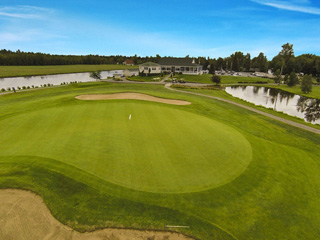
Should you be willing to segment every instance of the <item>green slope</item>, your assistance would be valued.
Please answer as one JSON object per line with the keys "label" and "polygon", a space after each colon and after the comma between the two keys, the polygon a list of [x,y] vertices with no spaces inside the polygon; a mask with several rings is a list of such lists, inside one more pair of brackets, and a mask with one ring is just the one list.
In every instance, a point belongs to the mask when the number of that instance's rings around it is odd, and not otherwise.
{"label": "green slope", "polygon": [[[82,231],[109,226],[117,227],[148,228],[162,229],[164,224],[189,225],[190,229],[180,230],[185,233],[202,239],[316,239],[320,234],[318,227],[320,223],[320,179],[319,174],[320,168],[320,136],[269,119],[229,104],[210,99],[171,92],[160,86],[125,84],[85,83],[76,85],[0,96],[0,132],[2,144],[0,154],[0,188],[12,187],[28,189],[36,192],[42,196],[52,212],[60,221]],[[153,113],[156,125],[149,124],[156,134],[159,125],[167,121],[157,112],[187,117],[189,123],[194,118],[210,133],[223,134],[228,132],[242,143],[243,139],[247,141],[252,151],[251,161],[241,174],[230,182],[221,186],[202,191],[183,193],[160,193],[137,190],[146,186],[151,187],[151,183],[137,183],[129,188],[125,187],[126,183],[116,184],[109,178],[118,176],[111,171],[103,169],[105,165],[100,162],[95,170],[85,165],[85,154],[91,154],[90,161],[96,161],[99,155],[95,152],[75,151],[78,157],[70,160],[61,147],[67,146],[71,149],[81,143],[78,136],[73,130],[77,126],[81,126],[81,134],[89,135],[92,141],[85,139],[85,143],[96,149],[99,142],[106,142],[105,135],[97,135],[95,139],[87,129],[95,130],[95,119],[89,119],[94,111],[103,119],[113,108],[105,109],[101,106],[110,105],[114,106],[114,112],[125,113],[123,120],[128,120],[129,108],[133,124],[142,113]],[[136,91],[162,97],[187,100],[193,103],[187,106],[171,106],[158,103],[147,103],[138,101],[86,102],[75,100],[73,96],[89,93],[107,93]],[[208,134],[209,142],[206,148],[211,151],[220,143],[210,138],[212,134]],[[120,167],[129,163],[114,162],[114,173],[122,171]],[[129,181],[130,177],[121,174],[116,181]],[[94,172],[109,171],[110,176],[97,176]],[[52,137],[56,137],[56,148],[47,144]],[[226,138],[222,148],[231,151],[227,143],[230,139]],[[210,129],[211,124],[221,124],[218,129]],[[132,113],[132,103],[137,106],[136,113]],[[204,162],[197,167],[207,170]],[[153,144],[149,140],[141,149]],[[140,121],[145,125],[150,117]],[[85,117],[86,121],[78,120],[79,116]],[[241,150],[235,147],[236,153],[241,154]],[[183,132],[171,128],[171,132]],[[194,130],[184,129],[190,134]],[[169,181],[179,182],[178,178]],[[182,153],[189,150],[186,146]],[[67,122],[63,119],[69,119],[72,123]],[[110,131],[109,125],[104,128]],[[119,113],[113,113],[114,118]],[[59,130],[59,124],[64,127]],[[58,138],[62,133],[63,139]],[[184,124],[177,124],[182,128]]]}

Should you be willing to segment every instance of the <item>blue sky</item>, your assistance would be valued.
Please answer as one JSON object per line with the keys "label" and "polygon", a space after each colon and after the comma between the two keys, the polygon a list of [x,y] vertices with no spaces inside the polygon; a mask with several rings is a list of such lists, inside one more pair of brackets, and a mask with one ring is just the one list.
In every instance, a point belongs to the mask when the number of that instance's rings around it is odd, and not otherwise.
{"label": "blue sky", "polygon": [[160,1],[152,0],[93,0],[89,1],[61,0],[46,1],[42,0],[0,0],[0,48],[4,49],[40,52],[55,54],[73,54],[128,55],[152,56],[157,55],[182,57],[187,55],[194,56],[226,57],[236,51],[249,52],[253,58],[263,51],[270,60],[281,50],[281,45],[288,42],[294,45],[295,55],[310,53],[320,55],[320,0],[226,0],[222,1],[212,0],[164,0]]}

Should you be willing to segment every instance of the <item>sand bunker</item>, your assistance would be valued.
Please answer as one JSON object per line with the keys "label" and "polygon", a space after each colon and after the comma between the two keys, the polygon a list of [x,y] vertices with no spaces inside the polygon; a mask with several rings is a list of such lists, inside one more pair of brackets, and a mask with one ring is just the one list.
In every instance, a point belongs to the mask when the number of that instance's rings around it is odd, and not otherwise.
{"label": "sand bunker", "polygon": [[85,100],[103,100],[122,99],[126,99],[141,100],[157,102],[169,104],[178,105],[187,105],[191,104],[191,103],[187,101],[170,99],[160,98],[149,95],[138,93],[115,93],[113,94],[99,94],[81,95],[76,97],[76,99]]}
{"label": "sand bunker", "polygon": [[79,240],[112,240],[140,240],[144,239],[163,240],[192,240],[181,234],[168,232],[143,231],[119,229],[108,229],[100,230],[89,233],[80,233],[62,224],[52,216],[49,210],[43,202],[42,198],[30,192],[22,190],[7,189],[5,190],[0,190],[0,197],[1,201],[0,208],[0,239],[8,239],[41,240],[45,239],[56,240],[60,239]]}

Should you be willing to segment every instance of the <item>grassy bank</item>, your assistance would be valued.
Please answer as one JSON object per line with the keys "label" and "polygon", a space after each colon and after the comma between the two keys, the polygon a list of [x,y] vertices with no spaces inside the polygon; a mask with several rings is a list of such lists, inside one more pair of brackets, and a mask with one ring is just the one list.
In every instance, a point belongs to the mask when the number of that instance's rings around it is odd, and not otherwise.
{"label": "grassy bank", "polygon": [[[320,125],[318,124],[315,125],[304,121],[304,120],[297,117],[291,116],[287,114],[280,112],[275,111],[272,109],[267,108],[260,106],[258,106],[254,104],[235,97],[234,97],[223,90],[218,88],[203,87],[203,88],[194,87],[180,86],[178,85],[177,89],[180,90],[194,92],[221,98],[245,105],[259,110],[282,118],[312,127],[319,129],[320,129]],[[260,84],[257,86],[262,87],[274,87],[274,85],[260,85]]]}
{"label": "grassy bank", "polygon": [[[274,80],[270,79],[255,77],[251,77],[231,76],[220,76],[221,78],[221,83],[224,84],[233,84],[241,82],[253,83],[260,82],[267,82],[272,83],[273,81]],[[195,75],[185,75],[177,74],[173,77],[177,78],[177,80],[182,79],[187,82],[200,83],[208,84],[212,84],[211,78],[212,76],[211,74]]]}
{"label": "grassy bank", "polygon": [[[62,222],[81,231],[107,227],[124,227],[140,229],[163,229],[164,224],[191,226],[181,232],[202,239],[315,239],[319,236],[320,210],[319,198],[320,194],[319,136],[278,122],[235,106],[216,100],[169,91],[162,86],[134,84],[117,84],[92,82],[4,95],[0,96],[1,111],[0,124],[5,127],[0,131],[0,142],[2,149],[0,155],[0,187],[29,189],[41,195],[55,217]],[[165,98],[180,99],[190,101],[192,105],[178,106],[128,100],[116,100],[93,102],[75,100],[76,95],[115,92],[139,92]],[[246,148],[249,154],[241,157],[245,162],[237,162],[242,166],[242,170],[233,169],[238,175],[218,185],[209,185],[208,180],[218,175],[205,173],[211,168],[224,169],[218,166],[232,167],[223,156],[224,152],[234,157],[242,153],[238,148],[245,141],[249,144]],[[165,193],[160,188],[181,188],[184,181],[189,181],[183,193],[178,190]],[[198,182],[209,188],[190,189],[190,184]],[[139,163],[147,160],[148,171],[139,169]],[[140,159],[136,148],[145,148],[144,157]],[[170,158],[170,149],[183,157]],[[132,115],[132,122],[128,120],[128,110],[137,112]],[[146,141],[140,146],[134,146],[140,141]],[[232,138],[241,140],[233,143]],[[192,145],[204,147],[192,148]],[[122,145],[125,150],[119,150]]]}
{"label": "grassy bank", "polygon": [[25,76],[46,75],[56,74],[71,73],[85,72],[96,71],[120,70],[127,69],[133,69],[138,67],[136,66],[114,65],[61,65],[53,66],[0,66],[0,78],[7,77]]}
{"label": "grassy bank", "polygon": [[317,98],[320,99],[320,86],[318,85],[313,85],[312,88],[312,92],[307,94],[306,94],[301,91],[301,86],[299,85],[295,85],[297,86],[290,87],[286,85],[278,85],[272,84],[274,85],[264,85],[267,87],[278,88],[285,91],[290,92],[295,94],[304,96],[313,98]]}

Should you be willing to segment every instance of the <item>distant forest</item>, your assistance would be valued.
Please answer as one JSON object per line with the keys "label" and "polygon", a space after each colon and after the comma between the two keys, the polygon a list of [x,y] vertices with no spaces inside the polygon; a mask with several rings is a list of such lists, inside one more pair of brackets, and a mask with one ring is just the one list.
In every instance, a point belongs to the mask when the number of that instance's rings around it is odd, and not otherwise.
{"label": "distant forest", "polygon": [[[195,57],[197,63],[201,64],[205,70],[208,69],[210,73],[212,73],[217,70],[234,71],[252,71],[267,72],[269,68],[274,72],[279,71],[283,74],[288,74],[292,72],[308,74],[311,74],[316,77],[320,77],[320,56],[309,54],[303,54],[299,56],[294,56],[293,45],[288,43],[282,46],[282,50],[270,62],[262,52],[257,56],[252,58],[249,53],[245,54],[242,52],[236,52],[225,58]],[[135,65],[150,61],[158,63],[163,57],[157,55],[154,57],[140,57],[136,55],[132,56],[128,56],[114,55],[110,56],[90,55],[57,55],[40,53],[24,52],[19,50],[13,51],[2,49],[4,50],[0,50],[0,65],[21,65],[25,66],[58,65],[92,64],[122,64],[127,59],[132,59]]]}
{"label": "distant forest", "polygon": [[114,56],[87,55],[57,55],[40,53],[24,52],[19,50],[15,51],[16,52],[4,49],[0,51],[0,65],[31,66],[54,65],[66,65],[89,64],[121,64],[127,59],[132,59],[134,62],[134,64],[138,64],[143,63],[146,61],[152,61],[156,62],[158,61],[157,57],[148,57],[128,56],[122,56],[118,55]]}

